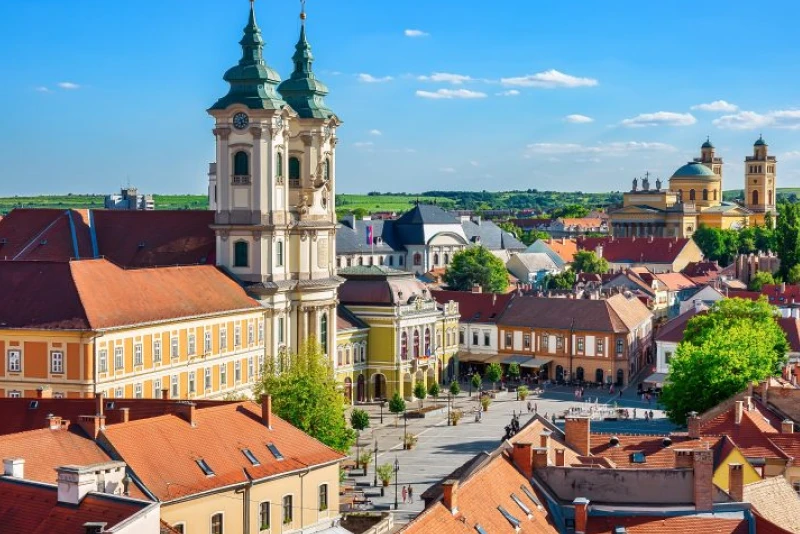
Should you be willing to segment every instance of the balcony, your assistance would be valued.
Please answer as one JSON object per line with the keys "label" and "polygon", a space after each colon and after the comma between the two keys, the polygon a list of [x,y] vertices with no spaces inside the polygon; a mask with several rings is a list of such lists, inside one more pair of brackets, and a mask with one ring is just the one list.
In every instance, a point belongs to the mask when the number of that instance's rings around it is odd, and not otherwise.
{"label": "balcony", "polygon": [[250,185],[251,183],[251,176],[249,175],[234,175],[232,181],[232,185]]}

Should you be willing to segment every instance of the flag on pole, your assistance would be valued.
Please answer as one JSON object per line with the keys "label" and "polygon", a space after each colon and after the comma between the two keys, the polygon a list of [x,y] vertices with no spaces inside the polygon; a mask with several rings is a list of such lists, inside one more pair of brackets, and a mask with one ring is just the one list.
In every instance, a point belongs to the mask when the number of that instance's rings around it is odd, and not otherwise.
{"label": "flag on pole", "polygon": [[366,228],[366,241],[368,245],[372,245],[373,243],[373,226],[371,225],[367,225]]}

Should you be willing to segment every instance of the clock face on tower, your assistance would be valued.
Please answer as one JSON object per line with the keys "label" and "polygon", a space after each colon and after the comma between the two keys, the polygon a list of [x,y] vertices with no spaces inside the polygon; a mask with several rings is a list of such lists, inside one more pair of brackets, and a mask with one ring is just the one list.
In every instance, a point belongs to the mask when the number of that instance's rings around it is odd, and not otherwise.
{"label": "clock face on tower", "polygon": [[239,112],[234,115],[233,120],[233,124],[236,129],[242,129],[246,128],[249,123],[249,117],[244,112]]}

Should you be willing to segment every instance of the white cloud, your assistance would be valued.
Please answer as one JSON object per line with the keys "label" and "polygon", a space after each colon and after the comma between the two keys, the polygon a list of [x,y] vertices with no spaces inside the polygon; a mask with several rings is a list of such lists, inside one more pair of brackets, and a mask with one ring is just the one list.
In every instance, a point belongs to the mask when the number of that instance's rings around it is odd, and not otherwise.
{"label": "white cloud", "polygon": [[383,133],[379,130],[377,129],[373,129],[369,131],[369,134],[373,136],[381,136],[382,134]]}
{"label": "white cloud", "polygon": [[455,173],[456,171],[456,169],[452,167],[447,167],[439,169],[441,173]]}
{"label": "white cloud", "polygon": [[35,91],[45,93],[51,92],[51,90],[47,87],[43,86],[39,86],[34,89]]}
{"label": "white cloud", "polygon": [[587,87],[595,86],[599,83],[596,79],[581,77],[577,77],[563,73],[554,69],[551,69],[546,71],[534,74],[517,77],[501,78],[501,84],[508,86],[530,87],[547,88],[564,88]]}
{"label": "white cloud", "polygon": [[516,96],[520,95],[520,91],[519,91],[515,89],[510,89],[512,90],[508,90],[496,93],[496,96],[502,96],[507,97],[512,96]]}
{"label": "white cloud", "polygon": [[694,124],[697,122],[695,117],[689,113],[678,113],[672,112],[661,111],[653,113],[645,113],[622,121],[621,125],[629,127],[637,127],[658,126],[662,125],[667,126],[685,126]]}
{"label": "white cloud", "polygon": [[434,92],[429,91],[417,90],[415,94],[420,98],[435,99],[473,99],[484,98],[488,95],[486,93],[464,89],[440,89]]}
{"label": "white cloud", "polygon": [[692,110],[697,110],[713,112],[725,112],[729,113],[736,112],[739,107],[724,100],[717,100],[712,102],[708,103],[699,104],[691,107]]}
{"label": "white cloud", "polygon": [[478,161],[472,160],[468,163],[474,167],[478,167],[480,165]]}
{"label": "white cloud", "polygon": [[358,148],[364,148],[371,147],[375,144],[374,143],[370,141],[359,141],[361,142],[357,142],[353,143],[354,146]]}
{"label": "white cloud", "polygon": [[677,150],[674,146],[668,144],[657,142],[642,142],[630,141],[628,142],[622,142],[600,143],[593,145],[585,145],[574,143],[535,143],[527,145],[526,150],[526,156],[529,157],[535,155],[567,155],[571,154],[580,155],[603,155],[618,156],[627,154],[633,152],[673,152]]}
{"label": "white cloud", "polygon": [[777,110],[762,114],[750,111],[741,111],[735,114],[725,115],[713,121],[714,125],[722,129],[741,130],[748,130],[759,129],[767,126],[776,128],[787,129],[800,129],[800,110]]}
{"label": "white cloud", "polygon": [[359,73],[358,76],[359,81],[365,83],[384,83],[393,80],[393,76],[376,77],[372,75],[365,73]]}
{"label": "white cloud", "polygon": [[567,122],[578,124],[595,122],[593,118],[584,115],[578,114],[571,114],[566,116],[564,120]]}
{"label": "white cloud", "polygon": [[417,29],[405,29],[403,34],[407,37],[413,37],[411,38],[429,36],[430,34],[424,31]]}
{"label": "white cloud", "polygon": [[434,72],[430,76],[422,75],[417,77],[418,80],[423,81],[428,81],[444,83],[449,83],[457,85],[463,84],[465,82],[473,81],[473,78],[467,75],[456,74],[452,73],[446,73]]}
{"label": "white cloud", "polygon": [[800,158],[800,150],[792,150],[794,151],[789,151],[781,155],[781,159],[795,159]]}
{"label": "white cloud", "polygon": [[59,82],[58,85],[61,89],[70,90],[76,90],[82,87],[78,84],[71,82],[66,81],[64,82]]}

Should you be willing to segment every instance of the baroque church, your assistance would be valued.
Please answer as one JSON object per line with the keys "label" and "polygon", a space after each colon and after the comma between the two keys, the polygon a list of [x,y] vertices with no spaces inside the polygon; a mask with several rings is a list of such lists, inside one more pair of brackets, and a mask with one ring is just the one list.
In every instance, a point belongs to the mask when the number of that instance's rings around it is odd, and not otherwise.
{"label": "baroque church", "polygon": [[689,238],[700,225],[722,229],[739,228],[747,226],[764,224],[767,212],[774,216],[776,212],[776,157],[768,154],[768,146],[761,135],[753,147],[753,155],[745,158],[744,202],[741,204],[723,201],[723,159],[717,155],[713,144],[708,140],[702,144],[700,157],[694,159],[676,170],[669,180],[668,187],[663,188],[660,178],[651,186],[649,174],[644,176],[640,188],[638,179],[634,179],[631,191],[623,193],[623,207],[610,213],[611,229],[613,237],[635,237],[644,236]]}

